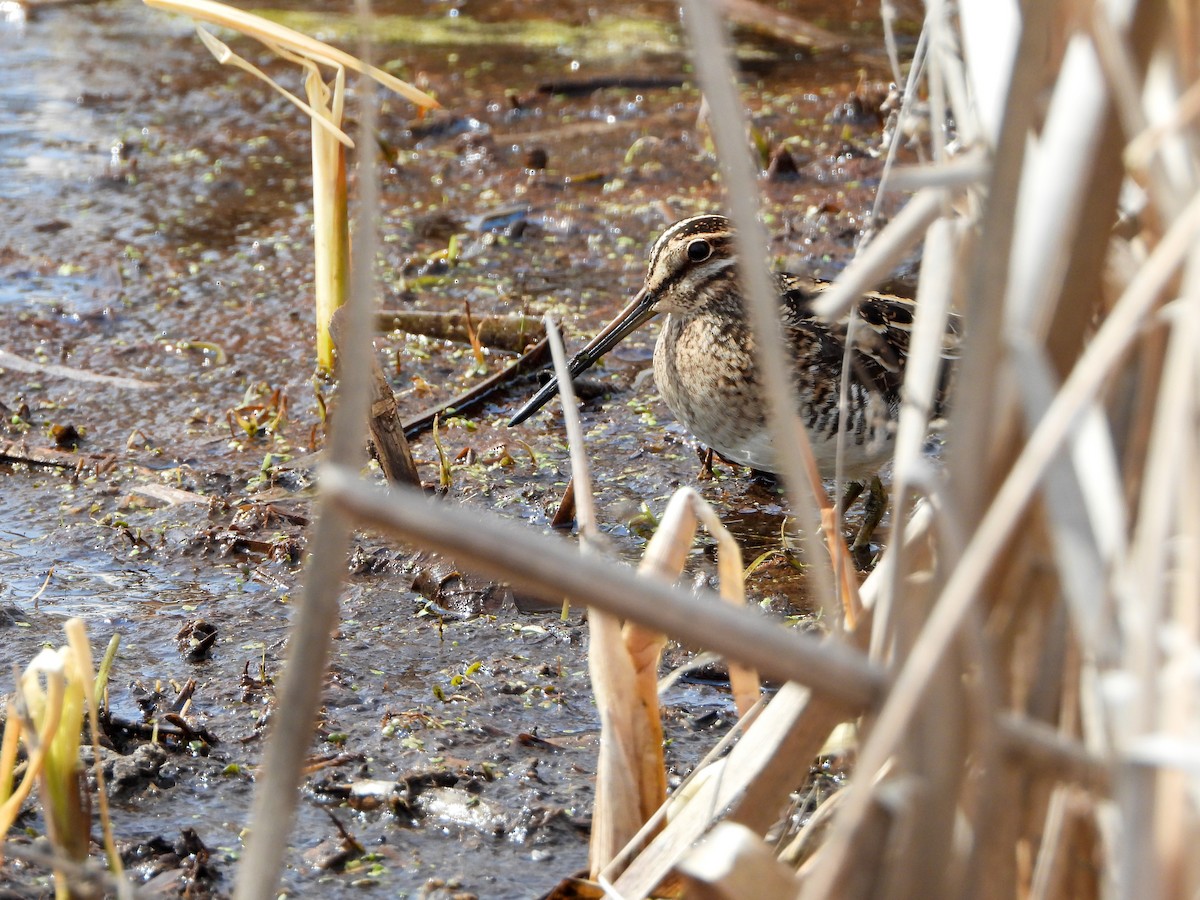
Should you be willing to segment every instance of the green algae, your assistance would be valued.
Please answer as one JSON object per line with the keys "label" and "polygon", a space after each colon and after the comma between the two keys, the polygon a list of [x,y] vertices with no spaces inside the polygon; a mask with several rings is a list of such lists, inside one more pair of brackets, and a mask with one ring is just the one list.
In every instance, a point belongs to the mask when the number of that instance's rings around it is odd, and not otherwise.
{"label": "green algae", "polygon": [[[380,43],[416,46],[446,46],[458,49],[485,46],[517,46],[533,51],[546,51],[588,59],[647,54],[671,54],[680,52],[679,29],[671,23],[603,16],[585,25],[573,25],[545,20],[502,22],[483,22],[467,16],[428,18],[399,15],[381,15],[371,19],[371,34]],[[342,42],[356,41],[358,34],[358,19],[354,15],[296,10],[254,9],[254,14],[323,40]]]}

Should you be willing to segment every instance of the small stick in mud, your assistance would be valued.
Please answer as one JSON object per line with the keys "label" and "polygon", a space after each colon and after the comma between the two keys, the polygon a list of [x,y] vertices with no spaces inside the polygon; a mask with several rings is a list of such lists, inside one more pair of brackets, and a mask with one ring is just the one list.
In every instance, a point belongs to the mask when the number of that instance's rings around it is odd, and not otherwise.
{"label": "small stick in mud", "polygon": [[517,376],[536,370],[543,364],[549,353],[548,339],[543,335],[536,344],[509,366],[481,381],[473,388],[405,420],[403,426],[405,436],[410,439],[432,427],[435,417],[450,410],[460,413],[465,413],[496,391],[504,387]]}
{"label": "small stick in mud", "polygon": [[[404,425],[400,417],[394,396],[377,359],[372,355],[370,359],[371,369],[371,402],[368,423],[375,453],[386,478],[392,483],[408,483],[421,487],[421,481],[405,435]],[[339,310],[333,317],[331,324],[335,345],[339,346],[344,342],[345,332],[344,318]]]}
{"label": "small stick in mud", "polygon": [[573,478],[569,478],[561,499],[550,524],[553,529],[569,529],[573,523],[575,518],[575,501],[574,482]]}
{"label": "small stick in mud", "polygon": [[[469,343],[468,313],[462,312],[383,309],[376,313],[377,328],[382,331],[400,330],[404,332],[463,343]],[[491,315],[473,321],[474,330],[481,345],[498,349],[518,352],[523,351],[530,342],[540,339],[543,330],[541,322],[537,318],[523,315]]]}

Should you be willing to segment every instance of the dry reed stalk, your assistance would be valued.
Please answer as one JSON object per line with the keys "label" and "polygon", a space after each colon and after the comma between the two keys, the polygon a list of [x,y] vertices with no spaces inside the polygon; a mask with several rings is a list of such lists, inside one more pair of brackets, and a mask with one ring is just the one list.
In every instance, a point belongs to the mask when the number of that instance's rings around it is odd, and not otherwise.
{"label": "dry reed stalk", "polygon": [[[718,544],[718,564],[721,598],[737,607],[745,606],[742,557],[738,546],[713,509],[692,488],[681,488],[672,497],[638,569],[640,575],[671,583],[682,573],[698,524],[703,524]],[[624,642],[637,674],[637,691],[641,704],[661,747],[662,734],[658,699],[658,666],[666,638],[662,633],[628,621],[623,630]],[[729,662],[729,673],[732,691],[739,714],[748,715],[759,703],[761,690],[757,674],[752,667]],[[648,785],[654,777],[662,781],[657,803],[642,808],[645,823],[650,822],[666,797],[665,771],[660,750],[655,768],[646,770],[642,781]],[[628,854],[634,841],[642,842],[653,836],[654,831],[643,828],[630,835],[621,848]],[[621,871],[607,860],[599,867],[593,859],[593,879],[602,869],[609,880]],[[643,765],[649,765],[649,754],[642,756]],[[649,794],[643,793],[643,800],[650,800]]]}
{"label": "dry reed stalk", "polygon": [[[839,723],[855,718],[863,709],[834,702],[794,684],[785,685],[751,724],[725,760],[720,776],[704,781],[682,810],[674,810],[669,824],[613,884],[620,896],[647,896],[686,855],[691,847],[713,826],[727,818],[764,834],[774,824],[790,793],[807,777],[807,761],[815,757]],[[927,507],[915,515],[902,535],[910,553],[919,557],[928,545],[929,512]],[[871,610],[892,564],[890,555],[882,561],[861,588],[865,607]],[[861,645],[869,640],[869,622],[850,636]]]}
{"label": "dry reed stalk", "polygon": [[834,319],[848,312],[864,292],[871,290],[923,239],[929,226],[943,215],[948,197],[944,189],[939,186],[926,188],[915,194],[863,252],[855,257],[840,274],[833,286],[814,303],[814,312],[823,317]]}
{"label": "dry reed stalk", "polygon": [[[245,856],[237,874],[234,896],[243,900],[254,900],[275,895],[296,808],[302,769],[313,736],[332,636],[337,626],[340,592],[350,540],[350,523],[338,510],[328,490],[321,491],[314,505],[314,520],[299,602],[289,639],[288,658],[279,687],[276,715],[257,775]],[[365,78],[359,93],[359,197],[355,223],[357,251],[352,261],[349,294],[345,312],[346,354],[342,364],[338,428],[330,436],[328,453],[331,464],[358,468],[362,460],[370,393],[370,351],[376,293],[375,270],[379,192],[375,130],[377,98],[372,80]],[[357,10],[362,21],[360,58],[370,70],[371,49],[369,0],[357,0]]]}
{"label": "dry reed stalk", "polygon": [[[765,707],[765,698],[761,700],[711,747],[697,765],[681,782],[667,802],[652,815],[634,837],[600,874],[597,880],[601,886],[610,887],[616,872],[622,872],[628,862],[644,849],[650,837],[660,831],[665,822],[695,795],[697,787],[708,781],[711,774],[720,769],[711,769],[741,737]],[[659,693],[672,683],[673,676],[682,670],[677,669],[659,683]]]}
{"label": "dry reed stalk", "polygon": [[[1199,134],[1186,72],[1195,77],[1196,22],[1183,6],[1130,1],[1092,6],[1090,23],[1065,2],[1023,4],[1018,30],[992,33],[976,6],[960,17],[942,1],[929,3],[921,66],[911,72],[910,95],[923,83],[938,127],[951,111],[962,139],[989,153],[985,196],[971,177],[936,181],[876,239],[862,273],[923,236],[926,254],[897,451],[898,536],[861,591],[864,620],[847,642],[820,643],[585,555],[581,558],[517,527],[444,506],[434,509],[410,490],[373,491],[344,463],[325,473],[327,519],[347,515],[547,597],[563,596],[738,660],[758,661],[764,673],[791,680],[754,720],[713,778],[699,779],[690,800],[611,883],[620,896],[645,897],[681,864],[698,892],[718,892],[758,864],[763,836],[835,726],[867,711],[856,771],[847,790],[823,813],[829,832],[801,867],[802,896],[1184,896],[1200,890],[1200,865],[1189,851],[1200,833],[1196,796],[1196,659],[1200,657],[1200,511],[1184,499],[1200,493],[1200,393],[1195,348],[1200,341]],[[701,0],[686,8],[744,252],[755,327],[768,335],[777,318],[755,236],[761,237],[728,68],[718,26]],[[932,473],[919,452],[939,324],[958,301],[968,324],[943,474]],[[807,446],[794,417],[776,341],[762,343],[779,446]],[[1112,231],[1122,184],[1143,187],[1138,243],[1125,249]],[[732,866],[718,873],[685,862],[690,848],[724,818],[741,826],[704,845]],[[784,477],[810,534],[815,534],[816,510],[801,466],[792,464]],[[837,579],[810,553],[831,613]],[[1117,404],[1117,390],[1146,401],[1131,415]],[[936,137],[930,148],[939,167],[953,146]],[[1033,99],[1045,90],[1052,98],[1042,118]],[[1161,333],[1162,354],[1140,336]],[[310,732],[291,731],[302,753]],[[1182,275],[1187,291],[1168,306]]]}
{"label": "dry reed stalk", "polygon": [[[590,875],[592,879],[639,830],[666,795],[665,774],[662,752],[662,734],[656,696],[647,699],[639,688],[639,669],[627,650],[620,617],[603,610],[590,610],[588,667],[601,725],[589,858]],[[578,411],[561,336],[549,313],[544,322],[560,386],[560,394],[570,453],[571,481],[581,536],[580,554],[599,561],[600,534],[594,511],[592,483]]]}
{"label": "dry reed stalk", "polygon": [[[719,589],[722,599],[736,607],[746,606],[743,559],[740,548],[713,508],[692,488],[682,488],[672,497],[672,503],[681,495],[687,498],[689,511],[688,538],[685,546],[678,536],[675,541],[681,545],[670,567],[677,577],[682,572],[687,550],[691,547],[696,521],[703,525],[717,544]],[[761,685],[757,673],[752,666],[730,662],[728,668],[731,691],[739,716],[747,716],[761,701]],[[857,598],[856,589],[852,595]],[[647,565],[647,575],[651,571]]]}
{"label": "dry reed stalk", "polygon": [[[666,799],[666,775],[657,673],[666,635],[656,630],[593,608],[589,618],[589,670],[602,724],[589,859],[592,880],[612,864],[614,857],[636,837],[652,836],[643,829]],[[685,488],[674,494],[637,572],[672,584],[682,572],[699,522],[703,522],[718,542],[721,597],[739,606],[744,605],[741,553],[713,510],[693,490]],[[581,552],[593,555],[600,544],[584,438],[560,334],[549,314],[545,321],[558,378],[570,451],[572,475],[582,533]],[[745,713],[758,702],[758,678],[751,669],[731,663],[730,676],[739,711]]]}
{"label": "dry reed stalk", "polygon": [[[196,21],[197,35],[220,64],[234,66],[263,81],[310,118],[314,230],[314,284],[318,370],[328,373],[333,371],[334,345],[329,326],[334,312],[344,304],[347,294],[350,246],[347,194],[346,149],[355,146],[343,130],[347,70],[358,72],[400,94],[423,110],[437,107],[437,103],[424,92],[344,52],[277,23],[213,0],[147,0],[147,5],[186,15]],[[202,21],[228,28],[260,41],[273,53],[300,66],[305,75],[306,103],[279,85],[270,76],[235,53],[198,23]],[[321,66],[334,69],[333,81],[326,82]]]}
{"label": "dry reed stalk", "polygon": [[683,877],[684,895],[697,900],[734,900],[753,896],[759,900],[792,900],[796,895],[798,884],[793,872],[776,857],[774,850],[754,830],[726,821],[719,825],[679,863],[678,870]]}
{"label": "dry reed stalk", "polygon": [[625,897],[647,897],[716,822],[726,818],[762,834],[775,822],[789,792],[799,787],[807,776],[807,760],[813,759],[835,727],[856,712],[793,683],[788,683],[779,691],[730,752],[718,776],[705,780],[683,809],[673,813],[672,819],[654,841],[631,862],[623,873],[612,883],[616,894]]}
{"label": "dry reed stalk", "polygon": [[748,132],[743,105],[738,99],[728,40],[715,5],[707,0],[690,0],[684,6],[684,20],[698,64],[697,75],[711,114],[708,119],[725,183],[730,217],[737,226],[736,244],[748,317],[759,355],[759,370],[769,413],[768,420],[772,444],[781,450],[777,455],[779,472],[800,525],[800,546],[811,567],[816,603],[826,614],[827,622],[841,622],[839,578],[828,569],[816,543],[821,532],[821,498],[811,487],[820,485],[808,436],[798,418],[782,334],[779,329],[780,301],[767,267],[765,230],[759,219],[760,207],[755,175],[745,137]]}
{"label": "dry reed stalk", "polygon": [[497,517],[481,518],[478,512],[435,503],[409,487],[391,486],[385,491],[363,482],[354,469],[331,465],[322,475],[337,508],[363,525],[450,557],[466,569],[508,583],[541,599],[556,603],[563,596],[666,633],[687,646],[710,649],[734,661],[756,666],[763,677],[802,683],[842,707],[856,711],[870,707],[878,699],[886,680],[882,671],[867,662],[864,655],[844,645],[821,640],[774,623],[754,610],[736,609],[708,591],[691,592],[640,577],[626,567],[582,557],[559,542]]}
{"label": "dry reed stalk", "polygon": [[[897,895],[942,896],[964,882],[971,861],[958,856],[944,859],[960,810],[964,771],[958,761],[967,757],[970,738],[965,728],[969,710],[976,708],[978,753],[995,758],[994,740],[989,740],[989,702],[994,702],[995,685],[972,697],[962,692],[958,673],[969,666],[966,646],[987,652],[978,612],[962,603],[951,625],[939,633],[922,630],[940,583],[936,571],[902,577],[903,566],[898,566],[893,592],[903,596],[903,606],[889,602],[889,610],[901,613],[883,623],[888,632],[878,636],[876,647],[887,648],[903,666],[901,678],[918,668],[923,672],[916,684],[900,682],[869,737],[854,780],[856,791],[845,799],[830,839],[807,882],[806,894],[821,896],[844,893],[859,883],[857,846],[860,833],[875,833],[871,814],[880,793],[901,779],[916,779],[903,804],[896,808],[889,830],[890,854],[907,862],[880,875]],[[930,91],[959,94],[963,91],[949,91],[949,77],[962,71],[945,56],[947,19],[944,9],[931,5],[925,26],[931,32]],[[951,233],[930,228],[930,238],[939,243],[926,245],[928,266],[922,271],[922,293],[944,299],[953,289],[946,261],[954,259],[956,252],[943,250]],[[906,485],[914,459],[910,442],[899,449],[900,508],[907,501]],[[947,528],[943,542],[950,554],[957,555],[954,534]],[[889,780],[876,781],[887,766],[894,773]],[[920,350],[915,348],[911,361],[920,371]],[[945,107],[939,97],[931,97],[931,108]],[[983,790],[980,797],[986,808],[989,791]],[[977,670],[989,672],[988,659]]]}
{"label": "dry reed stalk", "polygon": [[[914,777],[922,787],[903,804],[925,824],[964,816],[971,839],[946,859],[943,847],[904,831],[902,818],[886,839],[890,848],[881,882],[889,895],[943,896],[988,885],[988,893],[1010,896],[1035,884],[1039,896],[1074,896],[1131,884],[1150,895],[1177,896],[1196,889],[1195,867],[1180,849],[1196,836],[1197,812],[1173,768],[1184,743],[1160,739],[1194,714],[1191,679],[1179,679],[1176,692],[1163,690],[1169,648],[1196,652],[1194,553],[1197,542],[1194,506],[1180,503],[1180,486],[1197,484],[1195,428],[1178,427],[1197,411],[1194,300],[1180,300],[1162,361],[1142,356],[1130,367],[1125,357],[1194,244],[1196,184],[1176,179],[1174,196],[1152,209],[1151,254],[1085,347],[1083,338],[1095,314],[1123,170],[1115,104],[1141,103],[1144,76],[1177,68],[1172,57],[1147,66],[1150,48],[1163,55],[1162,7],[1135,3],[1107,34],[1109,63],[1101,68],[1086,34],[1064,31],[1054,4],[1025,6],[1026,22],[998,145],[1019,148],[1016,158],[998,153],[980,242],[975,244],[967,337],[941,507],[959,527],[938,528],[947,539],[931,573],[941,598],[926,616],[903,587],[903,622],[877,621],[876,653],[892,653],[902,667],[894,688],[862,751],[852,793],[840,804],[833,833],[809,874],[804,896],[858,895],[864,839],[878,838],[871,813],[886,782],[872,782],[886,767],[891,781]],[[965,741],[968,778],[959,785],[933,777],[921,741],[948,665],[957,678],[992,678],[993,689],[976,692],[962,711],[933,717],[941,740]],[[1057,753],[1072,745],[1080,750],[1088,792],[1044,789],[1068,780],[1027,753],[1039,721],[1058,722]],[[1157,388],[1154,418],[1112,418],[1103,404],[1108,386],[1125,373]],[[1023,106],[1042,83],[1054,84],[1054,97],[1026,166],[1020,155],[1034,121]],[[979,761],[995,757],[1014,727],[1024,732],[1025,749],[1000,771]],[[1121,749],[1131,733],[1154,733],[1158,756]],[[1117,808],[1107,805],[1104,792],[1111,778],[1104,761],[1124,755],[1128,762],[1116,767]],[[989,816],[1005,791],[1021,801],[999,821]],[[1150,115],[1124,110],[1125,137]],[[1103,862],[1090,876],[1080,873],[1078,861],[1096,855]],[[1139,484],[1140,508],[1125,509],[1128,484]],[[1190,157],[1195,172],[1196,148],[1179,141],[1167,151]],[[1177,127],[1187,118],[1167,103],[1157,109]],[[949,872],[929,882],[913,876],[936,864]],[[1145,464],[1121,450],[1146,445]],[[1040,15],[1061,26],[1047,40]],[[964,639],[982,654],[974,660],[961,654]],[[1060,60],[1040,53],[1045,46],[1062,46]],[[1142,177],[1153,195],[1162,173]],[[1174,86],[1171,102],[1185,103],[1184,87]],[[1132,83],[1105,83],[1100,71]],[[1121,700],[1138,683],[1137,703]],[[901,612],[898,597],[888,607],[892,618]],[[1082,731],[1087,752],[1072,739]],[[1148,443],[1136,431],[1152,427]],[[1188,637],[1163,643],[1166,633]]]}

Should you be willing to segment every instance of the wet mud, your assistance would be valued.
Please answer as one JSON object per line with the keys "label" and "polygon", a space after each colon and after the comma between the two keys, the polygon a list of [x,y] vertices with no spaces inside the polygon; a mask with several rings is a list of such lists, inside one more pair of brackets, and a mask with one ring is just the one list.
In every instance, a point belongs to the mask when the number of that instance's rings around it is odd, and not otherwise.
{"label": "wet mud", "polygon": [[[308,124],[284,100],[207,56],[188,23],[125,0],[93,5],[36,7],[0,26],[0,352],[0,660],[6,673],[61,639],[64,618],[82,616],[97,649],[119,632],[106,751],[118,839],[137,880],[192,897],[230,893],[293,610],[332,382],[314,375]],[[649,243],[674,218],[721,207],[721,189],[673,6],[619,3],[599,18],[577,5],[376,3],[385,66],[436,96],[444,108],[423,118],[397,98],[386,101],[380,125],[382,307],[487,316],[555,312],[574,343],[594,332],[640,285]],[[598,727],[586,675],[586,627],[577,609],[565,620],[431,555],[364,534],[356,536],[321,719],[284,882],[291,893],[340,896],[373,884],[393,895],[535,897],[584,865]],[[814,53],[745,25],[737,31],[745,97],[761,153],[774,259],[791,270],[831,275],[846,261],[875,204],[888,74],[875,12],[808,3],[790,9],[844,39],[843,45]],[[616,565],[637,559],[667,499],[681,484],[697,485],[744,545],[750,600],[813,628],[801,573],[781,537],[786,507],[776,488],[722,463],[705,479],[695,445],[658,398],[648,370],[654,328],[612,352],[581,389],[600,519]],[[438,436],[452,466],[444,498],[548,530],[570,468],[556,403],[516,430],[504,423],[538,383],[526,376],[470,413],[442,418]],[[405,416],[442,402],[506,366],[516,354],[402,331],[380,330],[375,349]],[[669,764],[682,776],[735,715],[725,687],[702,679],[675,685],[664,697]],[[318,15],[275,10],[273,15],[351,48],[340,8]],[[232,46],[297,91],[299,75],[250,42],[229,37]],[[31,893],[50,890],[46,871],[10,859],[5,876]],[[412,443],[425,484],[438,484],[438,453],[428,432]],[[711,545],[699,543],[688,578],[715,578]],[[33,811],[19,822],[33,836],[44,829]],[[884,197],[885,216],[904,199]]]}

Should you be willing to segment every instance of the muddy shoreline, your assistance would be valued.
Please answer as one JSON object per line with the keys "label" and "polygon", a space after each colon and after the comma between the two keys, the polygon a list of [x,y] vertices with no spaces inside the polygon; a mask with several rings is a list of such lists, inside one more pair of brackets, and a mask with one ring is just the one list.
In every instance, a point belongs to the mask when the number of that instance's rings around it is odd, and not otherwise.
{"label": "muddy shoreline", "polygon": [[[321,410],[336,386],[313,376],[308,128],[289,105],[209,58],[185,22],[121,0],[91,6],[31,9],[24,24],[1,26],[9,126],[1,133],[0,348],[16,357],[0,368],[0,627],[6,671],[60,640],[63,619],[83,616],[96,647],[122,634],[110,699],[114,721],[114,825],[138,876],[196,897],[230,892],[292,609],[323,432]],[[535,897],[584,865],[597,725],[585,671],[586,630],[578,610],[565,620],[418,552],[363,534],[355,542],[317,742],[284,879],[288,891],[336,896],[374,884],[392,895]],[[590,333],[640,285],[647,245],[671,218],[719,207],[720,195],[671,8],[628,3],[609,13],[662,34],[663,46],[644,54],[611,37],[597,54],[550,52],[518,42],[466,51],[436,43],[383,45],[398,72],[437,96],[445,109],[421,121],[400,101],[385,104],[381,271],[384,307],[494,315],[557,313],[574,341]],[[742,36],[746,99],[766,148],[786,147],[796,171],[765,181],[775,259],[789,268],[832,275],[846,259],[874,201],[886,65],[868,15],[850,21],[820,14],[818,24],[848,36],[854,51],[810,54],[753,36]],[[671,419],[646,376],[652,332],[614,351],[592,381],[584,421],[597,471],[599,514],[615,560],[635,560],[667,497],[682,484],[696,484],[740,538],[747,561],[769,554],[747,583],[753,601],[805,624],[804,580],[781,551],[782,501],[774,489],[725,466],[703,482],[693,442]],[[567,478],[565,440],[553,406],[519,430],[504,422],[537,383],[528,377],[472,414],[444,420],[439,435],[454,463],[445,502],[473,505],[545,529]],[[375,344],[403,412],[413,413],[470,386],[513,358],[491,348],[480,366],[467,344],[386,330]],[[678,684],[665,697],[669,763],[683,775],[734,716],[726,689],[703,682]],[[140,726],[175,715],[182,691],[191,699],[180,729],[155,751]],[[9,860],[5,877],[22,896],[50,889],[40,868]],[[548,6],[537,15],[587,37],[596,25],[572,7]],[[426,484],[436,484],[436,451],[428,434],[413,443]],[[697,546],[690,578],[713,578],[711,547]],[[296,76],[244,42],[237,47],[283,80]],[[374,780],[398,786],[375,797],[352,797],[352,785]],[[469,12],[482,23],[513,17],[510,3]],[[437,262],[453,233],[464,249],[451,268]],[[379,12],[429,17],[425,5],[396,3]],[[277,426],[250,431],[237,420],[278,418]],[[43,825],[35,813],[19,823],[35,835]],[[363,849],[345,853],[341,826]]]}

